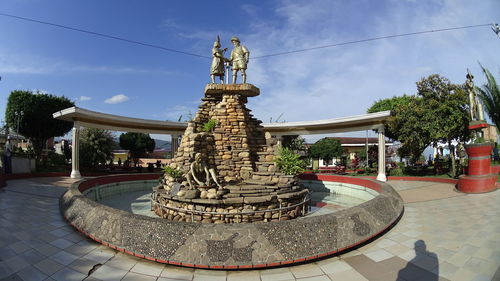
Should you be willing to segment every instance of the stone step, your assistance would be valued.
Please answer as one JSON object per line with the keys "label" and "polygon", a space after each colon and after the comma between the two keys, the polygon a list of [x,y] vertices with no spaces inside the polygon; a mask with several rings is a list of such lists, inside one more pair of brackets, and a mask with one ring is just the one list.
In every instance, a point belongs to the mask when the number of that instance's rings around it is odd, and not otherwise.
{"label": "stone step", "polygon": [[[229,186],[225,186],[224,188],[229,190],[229,194],[236,194],[249,193],[245,191],[254,191],[256,190],[260,192],[271,192],[276,190],[281,187],[277,186],[263,185],[231,185]],[[288,185],[283,185],[281,188],[289,188],[292,186]]]}
{"label": "stone step", "polygon": [[225,204],[240,204],[244,203],[244,198],[242,197],[237,197],[235,198],[230,198],[224,199],[221,201]]}
{"label": "stone step", "polygon": [[245,198],[250,197],[259,197],[271,195],[277,195],[279,194],[274,194],[276,193],[270,190],[266,192],[255,193],[251,193],[241,194],[241,197]]}
{"label": "stone step", "polygon": [[246,197],[242,199],[244,199],[244,203],[251,204],[268,202],[273,200],[276,196],[277,195],[267,195],[269,196],[251,197]]}
{"label": "stone step", "polygon": [[240,194],[244,196],[244,194],[254,194],[269,193],[273,191],[274,190],[266,189],[255,189],[251,190],[232,190],[231,189],[230,194]]}
{"label": "stone step", "polygon": [[251,179],[247,179],[242,182],[247,184],[254,185],[259,185],[272,186],[277,184],[271,181],[264,181]]}
{"label": "stone step", "polygon": [[285,193],[277,195],[278,199],[289,199],[295,197],[300,197],[305,195],[309,191],[306,189],[298,191],[297,192],[293,192]]}
{"label": "stone step", "polygon": [[293,192],[292,188],[280,188],[282,189],[278,189],[276,192],[276,194],[281,194]]}
{"label": "stone step", "polygon": [[255,185],[251,184],[251,185],[240,184],[240,186],[239,184],[240,190],[266,190],[266,186],[262,185]]}
{"label": "stone step", "polygon": [[290,184],[277,184],[277,186],[275,187],[280,188],[292,188],[292,185]]}
{"label": "stone step", "polygon": [[255,189],[237,190],[230,190],[230,194],[234,194],[233,193],[237,194],[254,193],[259,193],[263,192],[264,193],[272,191],[272,190],[267,189],[263,188],[265,189]]}
{"label": "stone step", "polygon": [[241,197],[241,195],[236,193],[229,193],[222,196],[224,198],[234,198]]}

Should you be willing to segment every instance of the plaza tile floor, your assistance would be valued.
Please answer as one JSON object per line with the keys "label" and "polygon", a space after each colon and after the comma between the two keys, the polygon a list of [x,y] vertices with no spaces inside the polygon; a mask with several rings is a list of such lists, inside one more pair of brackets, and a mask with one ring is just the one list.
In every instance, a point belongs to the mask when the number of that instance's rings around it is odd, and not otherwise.
{"label": "plaza tile floor", "polygon": [[401,220],[394,228],[378,239],[367,245],[342,255],[307,264],[264,270],[238,271],[215,271],[174,267],[139,259],[116,251],[88,239],[66,224],[59,212],[58,199],[72,180],[67,178],[41,178],[26,180],[13,180],[8,182],[8,186],[0,190],[0,280],[140,280],[207,280],[260,280],[302,280],[306,281],[341,280],[500,280],[500,191],[485,194],[467,195],[454,191],[453,185],[436,183],[400,181],[389,182],[401,195],[405,201],[405,212]]}

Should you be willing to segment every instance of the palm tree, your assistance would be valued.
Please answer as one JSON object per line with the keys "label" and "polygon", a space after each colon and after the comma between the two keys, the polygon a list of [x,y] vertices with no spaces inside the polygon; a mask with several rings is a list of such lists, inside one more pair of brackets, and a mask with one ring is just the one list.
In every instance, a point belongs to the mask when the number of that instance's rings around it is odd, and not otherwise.
{"label": "palm tree", "polygon": [[476,87],[477,92],[479,97],[484,105],[486,111],[490,117],[492,121],[496,126],[499,131],[500,129],[500,88],[492,74],[485,68],[480,64],[483,72],[487,79],[487,83],[480,87]]}

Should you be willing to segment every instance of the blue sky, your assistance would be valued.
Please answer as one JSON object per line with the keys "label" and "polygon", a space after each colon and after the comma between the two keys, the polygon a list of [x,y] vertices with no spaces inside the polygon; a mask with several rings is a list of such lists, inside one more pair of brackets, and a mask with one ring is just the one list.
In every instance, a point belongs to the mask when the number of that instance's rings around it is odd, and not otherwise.
{"label": "blue sky", "polygon": [[[484,82],[478,62],[489,68],[496,77],[500,77],[500,39],[487,27],[467,29],[382,40],[259,59],[251,58],[275,53],[374,37],[460,26],[500,22],[500,0],[467,1],[459,0],[315,1],[165,1],[93,0],[79,1],[5,0],[0,2],[0,12],[112,35],[209,57],[215,36],[220,34],[223,47],[231,48],[230,37],[237,35],[251,53],[247,80],[261,89],[261,95],[250,100],[248,105],[256,117],[266,122],[281,115],[280,121],[301,121],[341,117],[362,114],[375,100],[416,92],[415,82],[433,73],[443,75],[455,83],[464,83],[467,67],[476,75],[476,85]],[[0,43],[0,113],[3,117],[7,98],[12,89],[38,90],[74,99],[77,106],[92,110],[133,117],[176,121],[182,115],[195,112],[209,77],[210,59],[184,55],[0,16],[2,35]]]}

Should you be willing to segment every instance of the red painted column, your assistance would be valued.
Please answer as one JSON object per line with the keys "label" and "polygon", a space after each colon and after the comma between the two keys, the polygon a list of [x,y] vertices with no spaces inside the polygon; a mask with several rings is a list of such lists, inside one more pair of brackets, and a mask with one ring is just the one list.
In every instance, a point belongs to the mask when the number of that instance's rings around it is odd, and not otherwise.
{"label": "red painted column", "polygon": [[497,177],[496,175],[491,173],[491,152],[493,147],[493,143],[482,143],[478,144],[471,144],[464,146],[469,157],[468,168],[467,175],[461,175],[457,186],[458,190],[467,193],[482,193],[496,190],[495,186]]}

